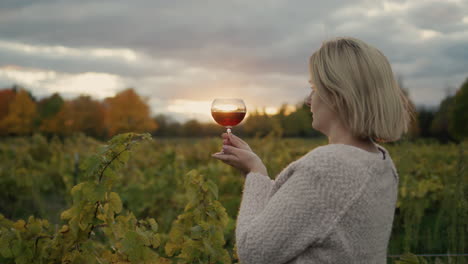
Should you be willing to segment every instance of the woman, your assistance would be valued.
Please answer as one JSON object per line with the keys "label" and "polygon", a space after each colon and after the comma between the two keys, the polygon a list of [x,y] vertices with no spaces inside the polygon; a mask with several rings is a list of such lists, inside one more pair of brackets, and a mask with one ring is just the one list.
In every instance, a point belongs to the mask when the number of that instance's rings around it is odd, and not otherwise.
{"label": "woman", "polygon": [[408,101],[395,80],[389,62],[379,50],[357,39],[351,38],[338,38],[323,43],[320,49],[311,56],[309,62],[312,90],[307,101],[313,116],[312,127],[327,136],[329,144],[315,148],[299,159],[291,163],[273,180],[269,178],[266,168],[260,159],[243,140],[232,134],[223,134],[223,152],[213,154],[214,157],[242,171],[246,175],[241,204],[236,225],[236,241],[239,259],[242,264],[307,263],[386,263],[387,248],[390,237],[397,196],[399,176],[387,150],[373,141],[384,142],[396,141],[407,131],[412,115]]}

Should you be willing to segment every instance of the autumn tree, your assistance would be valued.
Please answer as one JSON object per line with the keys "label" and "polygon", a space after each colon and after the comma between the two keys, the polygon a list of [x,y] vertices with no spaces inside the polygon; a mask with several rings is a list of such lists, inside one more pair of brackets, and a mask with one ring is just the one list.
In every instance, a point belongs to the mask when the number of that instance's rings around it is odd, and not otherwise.
{"label": "autumn tree", "polygon": [[449,125],[449,132],[455,137],[460,140],[463,140],[464,138],[468,138],[468,77],[458,91],[454,97],[453,107],[451,115],[451,121]]}
{"label": "autumn tree", "polygon": [[422,106],[420,107],[419,107],[417,111],[417,115],[419,126],[419,132],[420,130],[419,136],[425,138],[432,137],[431,130],[430,132],[431,125],[434,119],[436,111],[437,110],[429,108]]}
{"label": "autumn tree", "polygon": [[248,135],[261,136],[259,137],[265,136],[274,131],[281,129],[279,122],[270,116],[266,114],[264,109],[262,113],[257,110],[254,112],[249,114],[243,125],[244,126],[244,130]]}
{"label": "autumn tree", "polygon": [[454,100],[454,96],[447,96],[440,104],[439,108],[434,117],[430,130],[432,135],[433,135],[443,142],[446,142],[453,139],[452,135],[450,135],[449,128],[449,124],[450,124],[453,111]]}
{"label": "autumn tree", "polygon": [[142,98],[132,89],[126,89],[113,97],[105,99],[104,103],[105,109],[105,123],[107,130],[107,135],[112,136],[119,133],[130,132],[136,132],[136,133],[153,131],[157,128],[157,124],[150,116],[150,109],[146,102],[146,100]]}
{"label": "autumn tree", "polygon": [[310,107],[309,107],[302,102],[296,103],[296,110],[286,115],[286,110],[285,105],[281,107],[278,115],[284,114],[285,115],[282,119],[281,123],[283,128],[285,137],[295,137],[300,136],[298,137],[318,136],[322,134],[316,130],[312,128],[312,115],[310,111]]}
{"label": "autumn tree", "polygon": [[41,119],[45,119],[50,118],[57,114],[61,109],[62,106],[64,102],[63,98],[57,93],[54,93],[54,94],[39,101],[37,105],[38,105],[38,112],[40,116]]}
{"label": "autumn tree", "polygon": [[40,131],[49,134],[54,134],[62,136],[69,135],[73,132],[71,128],[72,120],[72,109],[71,102],[65,101],[61,106],[60,110],[52,117],[43,119],[40,127]]}
{"label": "autumn tree", "polygon": [[9,107],[10,104],[13,100],[16,94],[14,90],[12,89],[3,89],[5,90],[0,90],[0,121],[8,115]]}
{"label": "autumn tree", "polygon": [[42,99],[37,102],[37,108],[38,114],[34,123],[35,123],[35,128],[41,129],[41,124],[46,120],[51,118],[59,112],[64,102],[62,98],[58,93],[54,93],[54,94],[48,97],[46,97]]}
{"label": "autumn tree", "polygon": [[70,135],[77,132],[82,132],[90,136],[99,137],[104,136],[104,110],[102,105],[99,101],[93,100],[90,96],[82,95],[73,100],[65,101],[57,114],[50,118],[43,120],[41,127],[41,131],[60,135]]}
{"label": "autumn tree", "polygon": [[9,105],[7,114],[4,118],[0,120],[0,135],[28,135],[32,133],[34,129],[34,120],[37,114],[36,109],[36,103],[32,99],[29,93],[21,88],[16,95]]}

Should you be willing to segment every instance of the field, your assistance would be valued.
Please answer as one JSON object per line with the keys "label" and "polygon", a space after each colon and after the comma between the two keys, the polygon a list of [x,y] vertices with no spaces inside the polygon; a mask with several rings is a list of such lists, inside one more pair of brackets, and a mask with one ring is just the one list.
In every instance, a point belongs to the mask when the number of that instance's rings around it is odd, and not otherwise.
{"label": "field", "polygon": [[[220,138],[192,139],[150,139],[129,134],[116,138],[104,149],[106,142],[100,142],[86,136],[76,136],[63,139],[53,138],[49,140],[39,135],[26,138],[0,139],[0,214],[0,263],[47,263],[41,259],[52,259],[52,263],[83,263],[170,263],[177,260],[183,263],[225,263],[237,261],[234,249],[234,228],[241,197],[243,178],[240,173],[209,155],[219,151],[222,143]],[[402,142],[394,144],[382,144],[390,153],[400,175],[399,196],[388,254],[392,256],[410,252],[417,254],[459,254],[468,252],[468,200],[468,175],[466,167],[468,143],[443,145],[433,141]],[[267,166],[270,175],[273,179],[286,165],[318,146],[326,144],[326,139],[281,139],[271,135],[264,138],[254,138],[246,140]],[[443,263],[468,263],[468,257],[437,257]],[[435,263],[436,257],[425,257],[429,263]],[[396,258],[389,257],[389,263],[396,263]]]}

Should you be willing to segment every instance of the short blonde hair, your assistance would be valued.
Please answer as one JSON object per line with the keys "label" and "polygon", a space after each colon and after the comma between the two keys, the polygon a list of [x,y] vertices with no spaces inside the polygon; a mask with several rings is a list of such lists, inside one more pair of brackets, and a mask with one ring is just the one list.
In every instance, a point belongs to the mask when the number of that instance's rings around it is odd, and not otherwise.
{"label": "short blonde hair", "polygon": [[369,138],[378,142],[386,142],[397,141],[401,136],[408,131],[413,115],[413,109],[408,99],[396,81],[389,62],[382,52],[360,40],[348,37],[341,37],[324,42],[319,50],[313,53],[309,62],[311,80],[317,90],[318,96],[333,110],[337,113],[340,119],[351,131],[353,135],[362,138]]}

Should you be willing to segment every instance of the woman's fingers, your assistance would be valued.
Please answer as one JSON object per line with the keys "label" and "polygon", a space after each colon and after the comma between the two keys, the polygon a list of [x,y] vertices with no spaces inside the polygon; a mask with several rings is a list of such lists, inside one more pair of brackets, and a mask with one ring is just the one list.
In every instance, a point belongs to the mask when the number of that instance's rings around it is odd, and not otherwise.
{"label": "woman's fingers", "polygon": [[246,151],[229,145],[223,145],[223,151],[221,152],[216,153],[212,155],[215,158],[219,159],[223,161],[235,161],[239,160],[239,157],[241,157],[243,153],[242,152],[242,151]]}
{"label": "woman's fingers", "polygon": [[244,141],[242,139],[231,133],[223,133],[222,135],[223,141],[223,145],[225,141],[227,143],[224,145],[231,145],[245,150],[252,151],[249,145]]}
{"label": "woman's fingers", "polygon": [[232,162],[238,159],[237,158],[235,155],[227,153],[224,149],[224,152],[220,152],[212,154],[212,158],[213,157],[222,161],[230,165],[233,165]]}
{"label": "woman's fingers", "polygon": [[252,152],[248,151],[229,145],[223,145],[223,150],[224,151],[213,154],[212,157],[213,157],[220,160],[229,165],[244,172],[248,170],[248,163],[245,159],[250,155],[252,155]]}
{"label": "woman's fingers", "polygon": [[223,152],[226,154],[235,155],[233,156],[238,156],[238,154],[243,150],[236,147],[228,145],[223,145]]}
{"label": "woman's fingers", "polygon": [[251,171],[255,171],[267,175],[266,169],[259,157],[251,151],[239,148],[229,145],[223,145],[223,151],[213,154],[212,157],[216,158],[233,167],[239,170],[244,173],[247,173]]}
{"label": "woman's fingers", "polygon": [[220,160],[225,161],[227,161],[231,159],[232,158],[231,155],[228,155],[222,152],[220,152],[212,154],[212,158],[213,157]]}

